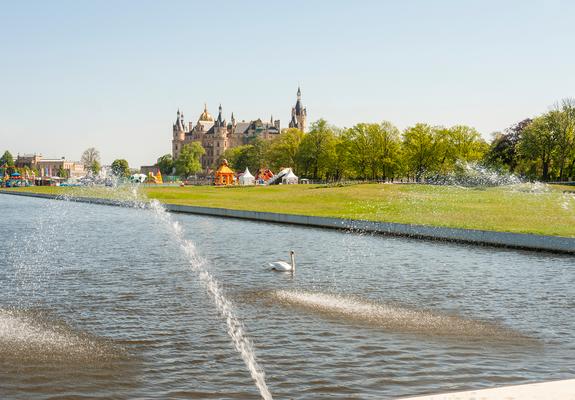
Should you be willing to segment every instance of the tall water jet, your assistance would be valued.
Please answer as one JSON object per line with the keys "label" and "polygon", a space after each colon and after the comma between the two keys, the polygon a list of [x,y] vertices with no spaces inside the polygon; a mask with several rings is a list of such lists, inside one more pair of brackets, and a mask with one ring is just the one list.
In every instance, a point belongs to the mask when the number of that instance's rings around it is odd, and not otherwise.
{"label": "tall water jet", "polygon": [[[197,273],[201,281],[211,296],[220,315],[225,319],[227,327],[227,333],[231,338],[236,349],[240,354],[252,377],[263,399],[267,400],[271,400],[272,396],[265,381],[265,374],[259,366],[255,357],[255,353],[253,345],[247,336],[243,325],[235,315],[231,302],[225,297],[219,284],[206,268],[206,262],[198,253],[193,242],[184,238],[184,233],[180,224],[176,221],[174,221],[165,209],[156,199],[149,203],[149,207],[153,210],[156,217],[171,228],[177,243],[185,253],[193,271]],[[133,195],[137,195],[136,190]]]}

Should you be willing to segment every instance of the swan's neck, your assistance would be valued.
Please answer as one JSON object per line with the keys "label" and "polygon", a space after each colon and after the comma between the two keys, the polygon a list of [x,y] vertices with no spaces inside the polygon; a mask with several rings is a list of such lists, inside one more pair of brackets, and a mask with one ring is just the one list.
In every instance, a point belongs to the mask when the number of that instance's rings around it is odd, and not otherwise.
{"label": "swan's neck", "polygon": [[292,271],[295,271],[295,255],[293,253],[290,255],[291,259]]}

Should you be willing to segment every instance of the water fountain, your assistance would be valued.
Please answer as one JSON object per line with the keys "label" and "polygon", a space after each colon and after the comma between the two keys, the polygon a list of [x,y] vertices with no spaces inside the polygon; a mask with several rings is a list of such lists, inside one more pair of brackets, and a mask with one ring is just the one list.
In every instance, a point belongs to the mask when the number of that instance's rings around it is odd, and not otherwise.
{"label": "water fountain", "polygon": [[[0,226],[0,232],[11,239],[31,214],[36,217],[38,236],[25,245],[8,239],[0,249],[21,254],[22,258],[10,258],[0,277],[20,280],[21,286],[10,284],[0,298],[0,356],[0,381],[12,383],[13,391],[0,388],[0,396],[11,397],[20,392],[32,397],[65,388],[71,393],[126,398],[149,396],[203,398],[207,397],[272,398],[314,399],[318,397],[378,399],[446,389],[464,389],[564,377],[571,363],[574,322],[568,316],[573,304],[572,259],[563,256],[375,236],[359,232],[342,232],[168,213],[160,203],[143,198],[135,186],[99,189],[124,204],[125,208],[2,196],[0,205],[16,218],[13,224]],[[270,272],[264,267],[265,261],[285,257],[285,250],[297,249],[301,267],[294,278]],[[268,383],[242,321],[256,334],[257,353],[264,360],[275,360],[266,367],[273,378]],[[36,386],[31,385],[42,362],[49,361],[55,374]],[[545,186],[518,184],[508,189],[528,192],[536,200],[546,195]],[[95,384],[74,388],[84,368],[94,368],[83,381]],[[17,297],[27,304],[19,309],[4,306]],[[47,288],[55,301],[36,302]],[[125,363],[125,356],[132,359],[130,368],[116,369],[115,365]],[[279,243],[283,246],[267,247],[264,257],[261,243]],[[12,371],[9,359],[25,371]],[[61,235],[82,236],[67,242]],[[44,261],[51,260],[48,271],[41,268]],[[63,232],[58,228],[62,222],[70,227]],[[567,193],[563,198],[569,207],[572,201]],[[56,373],[66,366],[66,375]],[[201,255],[194,243],[201,243]]]}
{"label": "water fountain", "polygon": [[248,337],[242,324],[235,315],[232,304],[225,296],[218,282],[210,273],[206,267],[206,261],[200,257],[193,242],[184,238],[183,229],[180,224],[172,219],[165,209],[157,200],[153,200],[149,204],[150,209],[154,212],[157,218],[171,227],[175,239],[188,258],[190,267],[196,272],[213,300],[216,307],[222,317],[226,320],[228,334],[232,340],[236,350],[239,352],[255,383],[261,395],[264,400],[271,400],[272,396],[265,382],[265,374],[256,361],[255,353],[253,345]]}

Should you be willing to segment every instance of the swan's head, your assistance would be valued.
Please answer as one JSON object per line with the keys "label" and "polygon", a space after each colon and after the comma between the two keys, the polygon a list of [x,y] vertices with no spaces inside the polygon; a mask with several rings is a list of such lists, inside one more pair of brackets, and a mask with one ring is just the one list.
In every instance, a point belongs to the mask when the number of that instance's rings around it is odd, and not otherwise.
{"label": "swan's head", "polygon": [[291,250],[290,251],[290,255],[295,255],[295,251]]}

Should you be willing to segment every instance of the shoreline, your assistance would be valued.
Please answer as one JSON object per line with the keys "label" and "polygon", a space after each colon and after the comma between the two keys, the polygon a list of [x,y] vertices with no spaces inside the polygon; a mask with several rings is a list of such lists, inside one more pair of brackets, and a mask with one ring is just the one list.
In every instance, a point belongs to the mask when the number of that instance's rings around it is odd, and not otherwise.
{"label": "shoreline", "polygon": [[[166,210],[170,212],[232,218],[256,221],[287,224],[319,228],[366,232],[392,236],[429,240],[452,242],[486,246],[567,254],[575,254],[575,238],[556,236],[516,233],[458,228],[451,228],[422,225],[335,218],[253,211],[162,203]],[[70,196],[67,200],[86,203],[114,206],[132,206],[134,202],[92,197],[78,197]],[[16,192],[4,190],[0,190],[3,194],[60,200],[64,199],[62,195],[26,192]]]}

